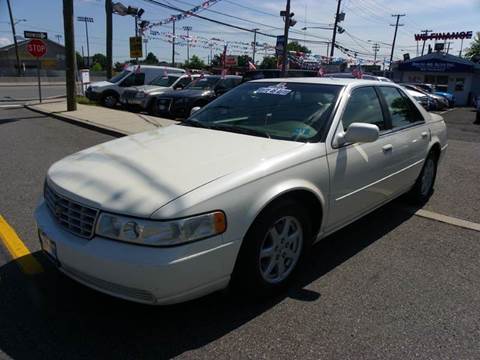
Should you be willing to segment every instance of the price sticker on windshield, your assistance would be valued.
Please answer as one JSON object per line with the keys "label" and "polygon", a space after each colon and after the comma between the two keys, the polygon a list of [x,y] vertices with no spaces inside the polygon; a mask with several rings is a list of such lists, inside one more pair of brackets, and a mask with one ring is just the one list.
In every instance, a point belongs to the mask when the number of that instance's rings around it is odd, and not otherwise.
{"label": "price sticker on windshield", "polygon": [[280,84],[273,86],[264,87],[258,88],[255,92],[255,93],[264,94],[277,95],[284,96],[290,93],[292,90],[286,88],[284,83],[280,83]]}

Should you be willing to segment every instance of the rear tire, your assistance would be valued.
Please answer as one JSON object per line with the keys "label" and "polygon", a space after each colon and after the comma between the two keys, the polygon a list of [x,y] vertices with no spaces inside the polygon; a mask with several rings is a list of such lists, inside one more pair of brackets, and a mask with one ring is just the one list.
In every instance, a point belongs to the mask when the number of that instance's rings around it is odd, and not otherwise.
{"label": "rear tire", "polygon": [[438,157],[433,151],[430,151],[425,161],[421,172],[414,186],[409,193],[411,202],[418,205],[423,205],[428,201],[431,196],[433,192],[437,169]]}
{"label": "rear tire", "polygon": [[274,203],[262,212],[253,223],[243,241],[242,245],[232,277],[232,284],[234,289],[246,290],[248,294],[265,295],[280,290],[285,287],[294,275],[304,257],[306,250],[311,246],[311,222],[307,211],[294,200],[283,199]]}

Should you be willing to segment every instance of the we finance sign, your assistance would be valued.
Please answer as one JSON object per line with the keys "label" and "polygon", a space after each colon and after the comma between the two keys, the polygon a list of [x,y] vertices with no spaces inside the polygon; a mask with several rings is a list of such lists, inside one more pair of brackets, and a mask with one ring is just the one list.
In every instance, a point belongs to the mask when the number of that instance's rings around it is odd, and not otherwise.
{"label": "we finance sign", "polygon": [[414,36],[416,41],[437,40],[442,40],[465,39],[471,39],[473,35],[473,31],[464,31],[460,32],[448,32],[424,34],[415,34]]}

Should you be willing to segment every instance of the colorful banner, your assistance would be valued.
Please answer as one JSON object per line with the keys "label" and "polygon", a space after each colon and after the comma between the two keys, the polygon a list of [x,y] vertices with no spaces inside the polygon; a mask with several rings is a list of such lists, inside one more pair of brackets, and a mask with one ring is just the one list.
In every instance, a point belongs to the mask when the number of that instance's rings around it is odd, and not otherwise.
{"label": "colorful banner", "polygon": [[183,13],[177,15],[173,15],[168,18],[165,19],[158,22],[154,22],[149,25],[148,27],[149,29],[171,23],[171,22],[176,21],[177,21],[190,17],[195,13],[201,10],[206,9],[213,5],[217,3],[222,0],[206,0],[208,1],[203,1],[201,5],[196,6],[189,10]]}

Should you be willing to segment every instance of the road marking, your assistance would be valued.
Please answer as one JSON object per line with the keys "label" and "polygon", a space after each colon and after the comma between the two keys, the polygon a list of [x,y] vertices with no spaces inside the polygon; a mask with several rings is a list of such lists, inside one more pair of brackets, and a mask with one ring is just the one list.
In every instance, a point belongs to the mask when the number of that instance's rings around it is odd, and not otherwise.
{"label": "road marking", "polygon": [[32,275],[38,273],[43,272],[43,268],[39,262],[34,258],[30,251],[19,237],[15,231],[0,214],[0,239],[12,257],[17,263],[25,274]]}
{"label": "road marking", "polygon": [[460,219],[440,214],[426,210],[421,209],[414,212],[417,216],[434,220],[452,225],[466,229],[472,230],[480,232],[480,224]]}
{"label": "road marking", "polygon": [[19,108],[23,107],[23,104],[10,104],[6,105],[0,105],[0,108]]}

